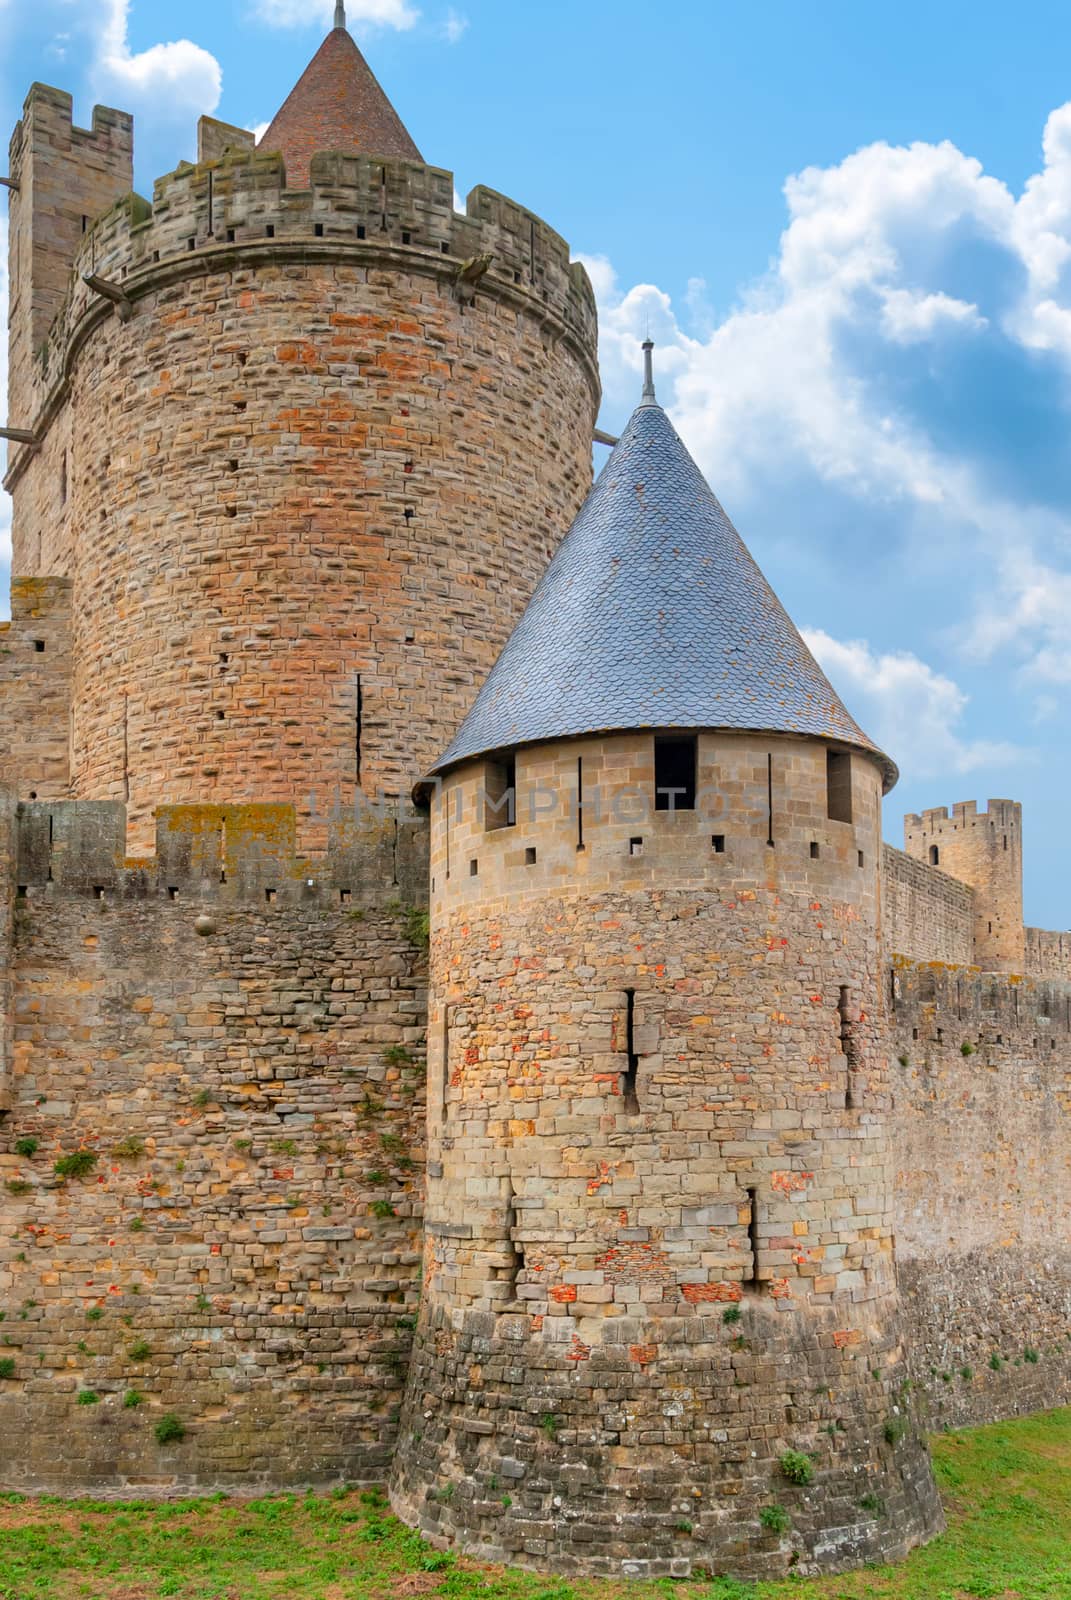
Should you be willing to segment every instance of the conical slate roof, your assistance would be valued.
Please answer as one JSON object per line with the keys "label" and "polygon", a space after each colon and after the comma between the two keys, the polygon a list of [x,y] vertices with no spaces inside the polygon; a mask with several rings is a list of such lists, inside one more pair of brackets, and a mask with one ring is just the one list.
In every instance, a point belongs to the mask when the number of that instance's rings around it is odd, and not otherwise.
{"label": "conical slate roof", "polygon": [[532,742],[641,728],[728,729],[809,735],[853,746],[876,757],[884,769],[886,790],[897,780],[897,769],[856,724],[825,677],[649,388],[450,747],[432,770],[436,774],[468,759]]}
{"label": "conical slate roof", "polygon": [[352,37],[343,26],[336,26],[327,37],[257,145],[260,150],[283,153],[290,188],[310,187],[310,167],[313,156],[321,152],[360,153],[377,157],[421,161],[421,155]]}

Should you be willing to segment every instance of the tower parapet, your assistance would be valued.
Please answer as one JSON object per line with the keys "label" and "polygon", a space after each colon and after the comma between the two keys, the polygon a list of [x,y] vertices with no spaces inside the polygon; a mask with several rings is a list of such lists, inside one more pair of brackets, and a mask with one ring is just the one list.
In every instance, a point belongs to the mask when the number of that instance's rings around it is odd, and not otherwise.
{"label": "tower parapet", "polygon": [[[14,569],[19,574],[60,573],[71,578],[76,664],[70,721],[71,795],[127,801],[132,848],[149,848],[156,805],[184,801],[295,803],[302,850],[325,846],[315,813],[367,793],[404,794],[431,759],[442,728],[456,726],[553,552],[562,516],[578,507],[591,481],[591,438],[599,402],[596,314],[590,282],[560,237],[532,214],[488,189],[473,190],[467,216],[454,212],[452,174],[418,163],[329,154],[313,158],[311,189],[291,191],[280,156],[234,148],[216,162],[182,167],[158,182],[152,206],[129,194],[88,230],[75,259],[72,287],[39,360],[39,409],[29,420],[39,447],[18,447],[7,479],[14,496]],[[30,769],[18,775],[23,799],[37,785]]]}

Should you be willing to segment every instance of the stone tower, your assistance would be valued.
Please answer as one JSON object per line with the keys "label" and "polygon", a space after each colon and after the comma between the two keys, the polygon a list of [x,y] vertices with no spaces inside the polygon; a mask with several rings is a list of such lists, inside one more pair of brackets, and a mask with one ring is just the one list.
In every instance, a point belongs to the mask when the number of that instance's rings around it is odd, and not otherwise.
{"label": "stone tower", "polygon": [[[11,144],[12,353],[7,484],[15,497],[12,623],[0,625],[0,1297],[8,1353],[0,1393],[5,1488],[127,1492],[383,1479],[394,1444],[419,1285],[423,1154],[428,819],[356,802],[404,794],[463,717],[590,485],[592,429],[599,401],[594,295],[563,240],[530,212],[482,188],[456,213],[451,173],[425,163],[343,25],[329,35],[258,149],[245,131],[203,119],[197,157],[158,181],[151,203],[131,194],[131,118],[98,108],[87,132],[72,126],[70,97],[35,85]],[[161,1445],[154,1426],[167,1413],[182,1417],[182,1437]]]}
{"label": "stone tower", "polygon": [[879,927],[880,801],[896,770],[848,716],[656,402],[649,372],[645,397],[454,742],[434,770],[425,1289],[392,1492],[398,1513],[436,1539],[484,1556],[580,1574],[685,1575],[695,1566],[759,1576],[895,1557],[934,1530],[941,1520],[923,1441],[911,1413],[892,1255],[885,1004]]}
{"label": "stone tower", "polygon": [[[70,637],[26,668],[69,705],[64,771],[46,787],[30,758],[17,771],[19,794],[124,801],[133,853],[152,848],[154,809],[176,802],[295,804],[301,849],[323,849],[328,815],[366,793],[406,794],[468,707],[590,484],[592,432],[599,402],[594,294],[563,240],[533,214],[482,187],[455,213],[451,173],[425,163],[344,26],[331,32],[262,141],[206,118],[197,160],[158,180],[151,203],[131,194],[131,118],[98,109],[91,133],[71,127],[69,97],[35,85],[12,140],[10,425],[27,437],[10,448],[16,619],[49,622]],[[19,728],[27,755],[48,730]]]}
{"label": "stone tower", "polygon": [[987,811],[979,812],[976,801],[955,804],[950,813],[944,806],[904,817],[905,852],[913,858],[934,866],[971,887],[974,892],[974,962],[988,972],[1023,972],[1025,959],[1023,904],[1022,804],[1008,799],[990,799]]}

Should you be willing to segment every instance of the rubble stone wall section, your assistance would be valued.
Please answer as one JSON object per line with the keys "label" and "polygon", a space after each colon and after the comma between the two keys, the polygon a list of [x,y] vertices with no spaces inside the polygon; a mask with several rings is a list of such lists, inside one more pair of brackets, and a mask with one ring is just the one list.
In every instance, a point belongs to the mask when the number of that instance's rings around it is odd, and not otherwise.
{"label": "rubble stone wall section", "polygon": [[[5,1333],[0,1398],[5,1488],[137,1493],[382,1479],[392,1452],[419,1291],[424,1110],[425,962],[419,908],[401,901],[422,881],[424,853],[416,836],[398,884],[396,831],[387,826],[333,866],[305,862],[283,882],[269,852],[272,812],[245,821],[232,812],[226,884],[203,846],[220,833],[218,813],[163,819],[170,860],[124,867],[121,806],[23,807],[8,1005],[13,1057],[7,1115],[0,1120],[0,1305]],[[184,1436],[161,1444],[156,1428],[175,1417]],[[361,853],[364,885],[349,871]]]}
{"label": "rubble stone wall section", "polygon": [[975,972],[897,962],[891,1076],[894,1099],[892,1142],[897,1168],[894,1196],[897,1265],[908,1318],[913,1375],[927,1397],[933,1425],[966,1426],[1069,1403],[1071,1390],[1071,984],[979,975]]}

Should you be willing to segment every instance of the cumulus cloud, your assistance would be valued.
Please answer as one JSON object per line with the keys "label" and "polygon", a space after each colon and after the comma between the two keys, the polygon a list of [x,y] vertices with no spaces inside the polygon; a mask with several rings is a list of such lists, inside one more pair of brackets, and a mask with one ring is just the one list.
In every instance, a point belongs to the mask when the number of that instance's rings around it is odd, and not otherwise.
{"label": "cumulus cloud", "polygon": [[[911,564],[959,572],[945,629],[966,660],[983,661],[1009,651],[1025,681],[1071,683],[1071,646],[1063,637],[1071,604],[1071,485],[1057,484],[1058,437],[1018,450],[1012,432],[1036,402],[1039,380],[1049,384],[1064,428],[1071,403],[1071,103],[1053,112],[1045,126],[1042,169],[1018,195],[952,144],[870,145],[829,168],[809,168],[786,181],[787,224],[769,273],[743,290],[731,312],[720,320],[711,315],[702,283],[693,280],[680,307],[656,284],[621,285],[606,257],[586,258],[599,302],[604,383],[612,405],[629,406],[639,392],[640,342],[649,330],[657,345],[660,394],[719,494],[736,506],[814,488],[814,505],[857,506],[859,530],[875,529]],[[1039,461],[1053,483],[1031,481],[1026,462]]]}
{"label": "cumulus cloud", "polygon": [[962,724],[969,698],[953,680],[941,674],[910,652],[876,653],[865,640],[839,641],[822,630],[803,630],[807,644],[854,715],[875,741],[905,766],[915,778],[937,777],[1003,767],[1022,760],[1024,753],[1013,745],[963,737]]}
{"label": "cumulus cloud", "polygon": [[470,21],[468,17],[460,14],[454,9],[450,8],[447,14],[442,30],[443,36],[450,45],[457,44],[469,29]]}
{"label": "cumulus cloud", "polygon": [[136,54],[130,50],[128,35],[130,0],[106,0],[103,22],[93,74],[95,90],[105,98],[138,108],[149,104],[157,118],[186,120],[192,114],[211,114],[219,104],[223,77],[218,61],[209,52],[187,39],[156,44]]}
{"label": "cumulus cloud", "polygon": [[[305,26],[315,24],[325,28],[330,26],[334,16],[334,0],[256,0],[255,14],[270,26],[284,28]],[[421,13],[406,0],[346,0],[347,23],[352,27],[389,28],[404,31],[414,27]]]}

